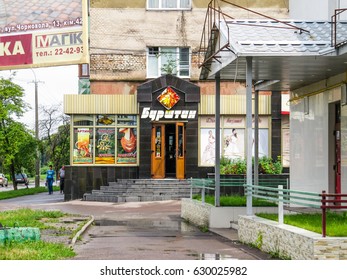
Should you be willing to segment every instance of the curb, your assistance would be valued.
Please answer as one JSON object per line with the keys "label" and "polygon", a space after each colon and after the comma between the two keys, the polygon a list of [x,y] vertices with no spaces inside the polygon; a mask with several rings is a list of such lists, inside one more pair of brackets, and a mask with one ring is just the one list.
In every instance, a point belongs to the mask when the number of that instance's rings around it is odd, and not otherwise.
{"label": "curb", "polygon": [[77,240],[88,228],[94,221],[94,216],[91,216],[91,219],[80,229],[82,230],[79,230],[73,238],[71,242],[70,247],[73,248]]}

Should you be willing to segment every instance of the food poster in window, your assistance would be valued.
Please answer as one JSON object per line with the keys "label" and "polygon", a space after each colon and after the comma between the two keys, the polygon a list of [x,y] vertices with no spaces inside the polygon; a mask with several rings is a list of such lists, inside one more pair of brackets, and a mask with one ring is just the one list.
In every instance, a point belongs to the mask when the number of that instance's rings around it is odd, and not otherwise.
{"label": "food poster in window", "polygon": [[105,126],[114,125],[115,123],[115,116],[113,115],[97,115],[96,118],[96,124],[99,126]]}
{"label": "food poster in window", "polygon": [[93,129],[91,128],[75,128],[74,131],[74,142],[73,159],[73,163],[76,164],[90,164],[93,162],[92,151],[92,141]]}
{"label": "food poster in window", "polygon": [[126,127],[122,127],[124,128],[118,128],[117,137],[117,164],[136,164],[137,162],[137,133],[136,128]]}
{"label": "food poster in window", "polygon": [[96,138],[95,159],[95,163],[98,164],[114,164],[115,162],[115,129],[113,128],[100,128],[96,130]]}
{"label": "food poster in window", "polygon": [[230,129],[224,129],[223,142],[223,156],[230,159],[243,159],[244,157],[244,129],[236,128],[232,128]]}

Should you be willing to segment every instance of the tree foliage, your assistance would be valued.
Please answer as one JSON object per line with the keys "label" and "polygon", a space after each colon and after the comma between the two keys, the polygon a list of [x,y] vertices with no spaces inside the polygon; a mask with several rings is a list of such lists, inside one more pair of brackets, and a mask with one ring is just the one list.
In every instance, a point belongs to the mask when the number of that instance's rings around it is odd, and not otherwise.
{"label": "tree foliage", "polygon": [[30,106],[23,101],[24,91],[21,87],[13,83],[11,79],[6,79],[0,78],[0,154],[2,161],[3,169],[8,170],[14,184],[14,189],[17,189],[14,178],[15,178],[15,173],[21,172],[22,168],[25,168],[31,171],[34,165],[33,162],[35,159],[35,152],[37,143],[31,131],[30,131],[21,123],[15,120],[22,115],[26,111],[24,110]]}
{"label": "tree foliage", "polygon": [[54,170],[58,171],[61,166],[69,163],[70,153],[70,121],[68,116],[63,114],[61,109],[61,105],[54,105],[50,107],[40,107],[41,115],[42,116],[39,125],[40,129],[40,133],[42,136],[41,147],[41,151],[44,164],[52,164]]}

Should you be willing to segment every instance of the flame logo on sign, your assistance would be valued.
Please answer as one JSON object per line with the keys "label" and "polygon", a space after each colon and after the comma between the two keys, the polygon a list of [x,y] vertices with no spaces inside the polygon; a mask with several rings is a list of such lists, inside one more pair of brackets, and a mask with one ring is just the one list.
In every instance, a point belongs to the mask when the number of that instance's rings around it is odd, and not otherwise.
{"label": "flame logo on sign", "polygon": [[177,104],[180,99],[180,98],[176,92],[170,87],[167,87],[157,98],[157,99],[166,109],[170,110],[173,106]]}

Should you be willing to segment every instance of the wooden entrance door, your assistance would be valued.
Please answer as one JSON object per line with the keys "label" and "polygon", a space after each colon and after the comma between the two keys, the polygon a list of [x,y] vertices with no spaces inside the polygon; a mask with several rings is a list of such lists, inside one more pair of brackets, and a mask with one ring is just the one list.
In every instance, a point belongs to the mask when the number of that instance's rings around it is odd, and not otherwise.
{"label": "wooden entrance door", "polygon": [[165,125],[163,124],[153,124],[152,128],[151,147],[152,156],[151,157],[151,177],[156,179],[160,179],[165,178]]}
{"label": "wooden entrance door", "polygon": [[185,159],[186,149],[185,144],[186,146],[185,139],[185,130],[184,123],[176,123],[176,178],[179,179],[184,179],[185,177]]}

